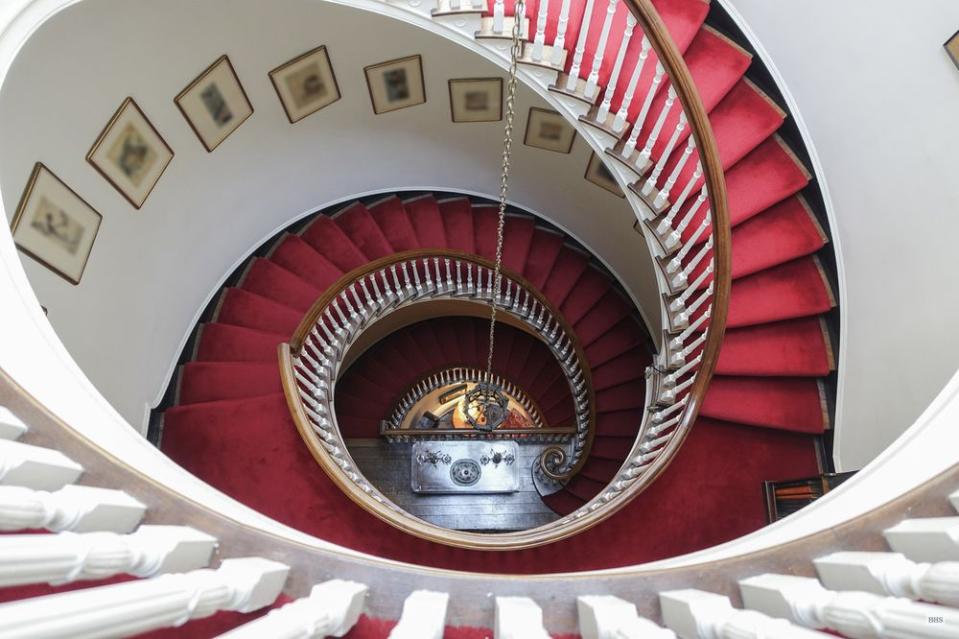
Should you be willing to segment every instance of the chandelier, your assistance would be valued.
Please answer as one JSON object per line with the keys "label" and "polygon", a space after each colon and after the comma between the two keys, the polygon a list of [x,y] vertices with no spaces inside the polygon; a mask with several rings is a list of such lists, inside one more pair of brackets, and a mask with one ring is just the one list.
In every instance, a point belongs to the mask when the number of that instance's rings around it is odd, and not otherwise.
{"label": "chandelier", "polygon": [[[502,158],[493,289],[490,302],[489,348],[487,358],[487,379],[493,379],[492,371],[497,308],[496,303],[500,296],[502,278],[501,273],[505,221],[515,108],[517,64],[521,51],[520,28],[525,14],[524,1],[519,0],[515,3],[506,97],[505,122]],[[499,386],[490,382],[479,383],[466,394],[464,410],[467,421],[474,429],[486,432],[493,431],[505,422],[509,414],[507,397]]]}

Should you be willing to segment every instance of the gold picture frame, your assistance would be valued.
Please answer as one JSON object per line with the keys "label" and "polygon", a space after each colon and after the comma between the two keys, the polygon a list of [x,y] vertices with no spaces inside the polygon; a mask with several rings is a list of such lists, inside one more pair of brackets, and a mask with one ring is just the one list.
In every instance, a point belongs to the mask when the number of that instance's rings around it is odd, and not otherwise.
{"label": "gold picture frame", "polygon": [[421,56],[417,54],[363,67],[374,113],[378,115],[426,103],[425,83]]}
{"label": "gold picture frame", "polygon": [[959,31],[957,31],[945,42],[943,46],[955,65],[959,68]]}
{"label": "gold picture frame", "polygon": [[488,77],[486,78],[468,78],[450,79],[448,83],[450,102],[451,118],[454,123],[499,122],[503,118],[503,79],[499,77]]}
{"label": "gold picture frame", "polygon": [[86,267],[102,221],[102,216],[88,203],[41,162],[36,162],[18,204],[11,228],[14,241],[18,249],[73,285],[79,285]]}
{"label": "gold picture frame", "polygon": [[588,181],[621,198],[625,198],[625,195],[619,186],[610,170],[595,152],[591,154],[584,177]]}
{"label": "gold picture frame", "polygon": [[212,152],[254,113],[253,107],[228,56],[224,54],[216,60],[182,90],[173,100],[207,151]]}
{"label": "gold picture frame", "polygon": [[87,161],[131,204],[139,210],[174,157],[174,152],[152,124],[132,97],[126,97],[93,144],[86,156]]}
{"label": "gold picture frame", "polygon": [[576,129],[558,112],[537,107],[530,107],[524,139],[525,145],[558,153],[567,154],[571,152],[576,136]]}
{"label": "gold picture frame", "polygon": [[270,79],[290,123],[295,123],[339,100],[341,95],[326,45],[321,45],[294,58],[268,72]]}

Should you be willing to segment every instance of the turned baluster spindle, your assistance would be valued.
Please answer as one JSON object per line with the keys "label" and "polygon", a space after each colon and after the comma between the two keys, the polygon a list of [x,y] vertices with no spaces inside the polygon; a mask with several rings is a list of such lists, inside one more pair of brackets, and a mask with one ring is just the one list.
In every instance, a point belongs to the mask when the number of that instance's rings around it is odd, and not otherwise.
{"label": "turned baluster spindle", "polygon": [[492,32],[497,35],[502,35],[504,31],[505,13],[505,4],[504,0],[494,0],[492,28]]}
{"label": "turned baluster spindle", "polygon": [[653,149],[658,139],[670,111],[671,111],[676,99],[675,90],[671,85],[667,92],[667,98],[655,122],[652,130],[640,154],[641,158],[639,163],[643,164],[649,161],[652,155]]}
{"label": "turned baluster spindle", "polygon": [[679,252],[670,261],[667,266],[666,272],[671,274],[679,270],[684,259],[709,227],[711,223],[711,219],[707,216],[689,239],[683,246]]}
{"label": "turned baluster spindle", "polygon": [[656,70],[649,91],[646,95],[640,112],[635,121],[630,135],[624,148],[623,154],[626,158],[630,157],[635,150],[638,143],[638,138],[641,132],[651,107],[652,101],[664,76],[664,67],[659,63],[657,63]]}
{"label": "turned baluster spindle", "polygon": [[563,56],[565,52],[565,36],[567,31],[571,6],[571,0],[563,0],[561,7],[557,28],[557,35],[552,45],[551,65],[558,67],[563,63]]}
{"label": "turned baluster spindle", "polygon": [[649,195],[657,183],[686,125],[686,120],[685,113],[680,111],[678,122],[651,174],[644,185],[642,191],[642,195]]}
{"label": "turned baluster spindle", "polygon": [[631,40],[634,29],[636,24],[636,20],[631,13],[627,12],[625,31],[616,57],[611,75],[604,93],[604,98],[597,113],[597,120],[604,124],[610,113],[612,100],[616,91],[618,83],[622,70],[625,54]]}
{"label": "turned baluster spindle", "polygon": [[599,39],[594,52],[591,68],[584,91],[587,98],[594,99],[598,94],[599,73],[604,59],[610,31],[612,24],[618,5],[618,0],[609,0],[605,17],[602,26]]}
{"label": "turned baluster spindle", "polygon": [[592,19],[593,8],[594,0],[587,0],[586,3],[574,53],[573,61],[569,73],[566,84],[566,89],[571,92],[575,91],[579,80],[579,76],[584,55],[587,38]]}
{"label": "turned baluster spindle", "polygon": [[542,62],[545,44],[545,35],[549,6],[549,0],[540,0],[537,15],[536,31],[534,39],[531,57],[534,62]]}
{"label": "turned baluster spindle", "polygon": [[[629,109],[634,98],[637,85],[648,58],[651,47],[649,40],[644,33],[641,43],[641,50],[627,85],[626,91],[620,105],[613,123],[613,128],[615,132],[620,133],[625,129],[628,119]],[[635,20],[630,12],[627,18]]]}
{"label": "turned baluster spindle", "polygon": [[682,155],[668,178],[665,184],[658,194],[652,205],[657,209],[666,205],[671,191],[675,184],[679,175],[685,166],[695,149],[695,139],[690,135]]}

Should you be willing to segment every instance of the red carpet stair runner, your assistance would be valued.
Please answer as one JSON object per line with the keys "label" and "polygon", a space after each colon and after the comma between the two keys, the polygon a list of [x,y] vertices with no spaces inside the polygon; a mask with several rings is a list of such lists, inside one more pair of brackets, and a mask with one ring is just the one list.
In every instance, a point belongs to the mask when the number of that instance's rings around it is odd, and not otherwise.
{"label": "red carpet stair runner", "polygon": [[[709,5],[701,0],[658,0],[654,3],[686,57],[709,111],[726,174],[733,228],[733,281],[728,333],[717,371],[698,422],[674,462],[652,486],[611,519],[573,538],[542,548],[510,553],[480,553],[441,546],[405,536],[353,505],[320,471],[293,427],[278,381],[275,346],[288,337],[304,311],[340,274],[393,251],[446,246],[492,258],[495,240],[495,209],[460,198],[439,202],[429,195],[404,201],[392,196],[369,207],[357,203],[333,218],[318,216],[301,234],[282,237],[268,257],[253,260],[238,286],[224,291],[216,319],[202,328],[194,359],[182,368],[176,406],[166,412],[162,448],[176,461],[230,495],[283,522],[344,546],[404,561],[455,569],[527,573],[621,566],[692,551],[746,534],[764,524],[760,481],[806,476],[818,473],[811,436],[828,427],[820,381],[834,365],[822,317],[835,303],[815,253],[825,245],[825,235],[799,194],[811,178],[776,133],[785,115],[743,76],[750,58],[743,50],[703,24]],[[559,235],[536,227],[532,219],[517,216],[509,218],[504,259],[506,267],[522,274],[559,306],[587,351],[597,385],[597,405],[603,418],[587,469],[549,502],[558,513],[570,512],[596,493],[624,456],[637,427],[644,394],[641,335],[628,306],[597,271]],[[630,69],[638,54],[639,39],[632,40],[624,69]],[[571,22],[566,42],[572,48],[580,25]],[[600,84],[608,77],[613,56],[607,56]],[[605,9],[597,3],[592,20],[600,21]],[[700,222],[694,220],[684,232],[688,237]],[[373,382],[366,367],[355,373]],[[523,353],[510,351],[510,366]],[[371,428],[369,417],[356,428]],[[430,332],[449,331],[437,323]],[[535,2],[528,13],[535,20]]]}

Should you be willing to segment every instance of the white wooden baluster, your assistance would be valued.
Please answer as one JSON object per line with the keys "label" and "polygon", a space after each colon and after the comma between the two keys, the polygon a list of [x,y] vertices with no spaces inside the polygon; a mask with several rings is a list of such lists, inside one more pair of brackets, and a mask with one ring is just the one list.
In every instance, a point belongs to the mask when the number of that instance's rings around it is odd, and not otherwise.
{"label": "white wooden baluster", "polygon": [[821,583],[830,590],[848,590],[868,592],[880,595],[889,595],[959,607],[959,562],[915,563],[899,553],[873,552],[838,552],[818,558],[814,561]]}
{"label": "white wooden baluster", "polygon": [[949,498],[952,505],[955,510],[959,511],[959,491],[955,491],[957,492],[952,493]]}
{"label": "white wooden baluster", "polygon": [[[624,33],[609,81],[604,92],[604,98],[597,112],[597,121],[605,123],[610,113],[611,105],[612,100],[616,91],[626,51],[630,42],[637,21],[627,8],[626,24]],[[618,131],[622,131],[621,127]]]}
{"label": "white wooden baluster", "polygon": [[657,183],[680,136],[686,125],[686,118],[685,113],[681,110],[678,118],[678,122],[652,173],[646,181],[641,191],[643,195],[649,195]]}
{"label": "white wooden baluster", "polygon": [[708,320],[710,313],[708,308],[697,320],[688,326],[682,333],[669,342],[669,349],[678,349],[682,347],[687,339],[696,331]]}
{"label": "white wooden baluster", "polygon": [[[678,328],[682,328],[688,325],[689,320],[699,307],[703,305],[713,294],[713,282],[710,283],[706,290],[691,304],[684,310],[673,317],[674,327]],[[697,290],[698,286],[703,282],[700,281],[711,274],[713,270],[713,263],[710,263],[697,280],[687,291]]]}
{"label": "white wooden baluster", "polygon": [[959,517],[938,517],[905,520],[883,533],[892,550],[903,554],[915,561],[929,562],[934,561],[959,560]]}
{"label": "white wooden baluster", "polygon": [[[852,591],[840,592],[826,590],[816,579],[789,575],[765,574],[743,580],[739,583],[745,605],[770,615],[787,619],[803,626],[833,630],[852,639],[897,639],[907,637],[917,639],[935,639],[959,636],[959,611],[941,606],[917,603],[904,598],[883,597],[869,593]],[[938,620],[931,624],[930,618]]]}
{"label": "white wooden baluster", "polygon": [[675,633],[660,627],[648,620],[638,616],[636,605],[614,596],[607,595],[603,596],[581,596],[577,598],[579,633],[583,639],[675,639]]}
{"label": "white wooden baluster", "polygon": [[6,639],[92,639],[133,635],[155,629],[182,625],[190,620],[209,616],[221,610],[251,612],[269,605],[279,595],[290,569],[283,564],[259,558],[225,559],[217,570],[205,569],[33,598],[0,605],[0,635]]}
{"label": "white wooden baluster", "polygon": [[531,56],[533,61],[538,62],[542,62],[545,43],[545,34],[549,4],[549,0],[540,0],[538,8],[536,29]]}
{"label": "white wooden baluster", "polygon": [[0,530],[7,531],[30,529],[45,529],[56,531],[88,532],[101,530],[120,533],[131,532],[139,523],[146,509],[144,505],[121,491],[82,486],[69,485],[55,492],[40,491],[16,486],[0,486]]}
{"label": "white wooden baluster", "polygon": [[608,0],[608,5],[607,10],[601,30],[599,39],[594,52],[593,57],[592,65],[584,91],[586,97],[592,100],[598,95],[598,88],[599,74],[603,60],[605,56],[609,34],[618,4],[618,0]]}
{"label": "white wooden baluster", "polygon": [[10,535],[0,536],[0,587],[41,583],[60,584],[80,580],[100,579],[123,573],[144,577],[165,573],[193,570],[207,565],[216,546],[215,538],[188,527],[174,526],[141,526],[135,533],[126,535],[109,532]]}
{"label": "white wooden baluster", "polygon": [[551,639],[542,624],[542,610],[532,599],[524,597],[496,597],[495,606],[494,639]]}
{"label": "white wooden baluster", "polygon": [[563,63],[563,57],[565,50],[565,37],[568,26],[570,7],[571,9],[571,0],[563,0],[561,7],[557,30],[557,35],[552,45],[552,50],[551,65],[558,67]]}
{"label": "white wooden baluster", "polygon": [[271,611],[265,616],[220,635],[218,639],[316,639],[329,636],[342,637],[355,625],[364,607],[368,589],[366,585],[349,581],[332,580],[313,586],[309,595]]}
{"label": "white wooden baluster", "polygon": [[[692,191],[698,178],[702,176],[702,171],[701,164],[697,159],[697,167],[694,173],[694,180],[690,180],[681,192],[679,197],[672,204],[666,218],[668,221],[667,226],[671,226],[671,222],[682,206],[684,205]],[[664,229],[663,233],[667,232]]]}
{"label": "white wooden baluster", "polygon": [[459,11],[461,8],[461,0],[449,0],[449,8],[454,11]]}
{"label": "white wooden baluster", "polygon": [[[678,352],[672,354],[668,363],[671,366],[680,366],[684,365],[688,356],[697,348],[703,344],[707,336],[707,332],[701,332],[697,338],[684,347]],[[704,319],[708,318],[708,314],[704,314],[700,319]]]}
{"label": "white wooden baluster", "polygon": [[497,35],[502,35],[504,31],[505,13],[505,5],[504,0],[494,0],[492,28],[492,32]]}
{"label": "white wooden baluster", "polygon": [[15,485],[28,487],[40,490],[55,490],[74,482],[83,473],[83,468],[58,451],[0,439],[0,485]]}
{"label": "white wooden baluster", "polygon": [[[665,248],[670,251],[674,249],[681,242],[682,234],[697,214],[700,209],[706,202],[708,195],[707,188],[704,186],[701,190],[700,195],[674,230],[669,231],[662,239]],[[710,217],[707,209],[706,218]]]}
{"label": "white wooden baluster", "polygon": [[682,268],[682,263],[686,256],[697,243],[699,239],[709,228],[711,224],[711,217],[705,217],[700,225],[685,243],[678,253],[668,262],[666,269],[667,274],[672,274],[678,271]]}
{"label": "white wooden baluster", "polygon": [[449,597],[447,593],[419,590],[410,594],[404,602],[401,618],[399,622],[389,635],[389,639],[442,639],[445,626],[446,613]]}
{"label": "white wooden baluster", "polygon": [[[649,40],[644,33],[641,43],[641,51],[635,64],[622,100],[613,123],[613,130],[618,133],[623,131],[627,123],[629,109],[635,94],[636,88],[649,54],[651,47]],[[627,17],[627,25],[632,17],[631,10]]]}
{"label": "white wooden baluster", "polygon": [[472,6],[474,9],[483,10],[485,11],[487,7],[487,3],[486,0],[472,0]]}
{"label": "white wooden baluster", "polygon": [[[710,236],[697,253],[689,262],[683,270],[677,274],[673,281],[673,286],[677,288],[685,285],[689,277],[692,273],[705,258],[713,247],[713,236]],[[692,246],[691,242],[688,246]]]}
{"label": "white wooden baluster", "polygon": [[682,639],[827,639],[830,635],[798,627],[782,619],[774,619],[755,611],[734,609],[726,596],[691,589],[659,593],[664,623]]}
{"label": "white wooden baluster", "polygon": [[[658,210],[667,204],[671,190],[674,187],[679,175],[684,168],[695,149],[695,140],[691,134],[687,141],[686,147],[662,189],[661,188],[653,203],[653,207]],[[693,188],[694,182],[690,181],[688,188]],[[701,172],[700,168],[696,169]]]}
{"label": "white wooden baluster", "polygon": [[0,439],[13,440],[17,439],[27,431],[26,425],[15,415],[5,407],[0,406]]}
{"label": "white wooden baluster", "polygon": [[711,272],[712,268],[708,268],[701,273],[685,291],[674,299],[669,305],[669,310],[675,313],[683,310],[690,297],[698,290],[699,286],[703,284]]}
{"label": "white wooden baluster", "polygon": [[650,110],[652,101],[664,76],[664,67],[659,63],[657,63],[655,74],[648,92],[645,97],[641,110],[633,124],[632,130],[623,151],[623,156],[628,158],[634,152],[638,142],[638,137],[641,132],[646,119]]}
{"label": "white wooden baluster", "polygon": [[676,99],[676,94],[674,89],[671,85],[667,91],[667,98],[662,108],[650,134],[640,154],[640,159],[638,163],[642,166],[651,159],[653,148],[662,130],[668,115],[671,110]]}
{"label": "white wooden baluster", "polygon": [[566,89],[571,92],[576,90],[582,63],[585,51],[587,37],[592,20],[593,6],[594,0],[586,0],[584,11],[576,46],[573,60],[566,83]]}

